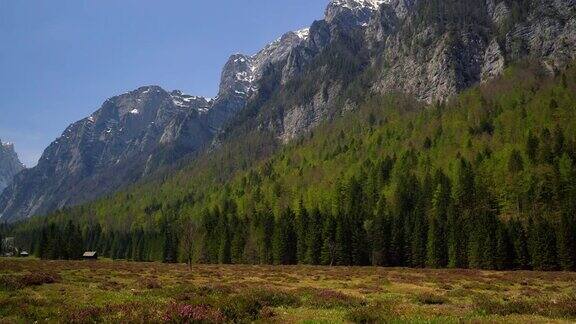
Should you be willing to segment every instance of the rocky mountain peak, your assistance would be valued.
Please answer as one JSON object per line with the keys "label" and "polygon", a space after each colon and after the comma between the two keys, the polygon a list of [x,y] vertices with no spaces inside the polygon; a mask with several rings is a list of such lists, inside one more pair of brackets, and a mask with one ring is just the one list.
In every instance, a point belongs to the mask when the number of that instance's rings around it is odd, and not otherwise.
{"label": "rocky mountain peak", "polygon": [[230,95],[249,96],[253,90],[253,84],[255,80],[254,71],[255,70],[254,65],[253,58],[243,54],[234,54],[229,59],[222,70],[220,87],[218,97],[224,97]]}
{"label": "rocky mountain peak", "polygon": [[367,26],[375,11],[377,11],[382,4],[389,3],[389,0],[333,0],[329,3],[325,13],[325,19],[327,23],[337,25],[344,28],[352,28],[356,26]]}
{"label": "rocky mountain peak", "polygon": [[24,165],[20,161],[12,143],[3,143],[0,139],[0,194],[12,180],[14,176],[24,169]]}

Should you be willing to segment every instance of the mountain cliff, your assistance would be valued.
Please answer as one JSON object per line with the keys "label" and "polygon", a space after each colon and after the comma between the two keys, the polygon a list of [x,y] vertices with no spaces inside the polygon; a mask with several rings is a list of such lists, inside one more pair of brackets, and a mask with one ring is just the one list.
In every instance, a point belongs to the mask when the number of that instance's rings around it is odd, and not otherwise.
{"label": "mountain cliff", "polygon": [[545,66],[548,73],[555,73],[576,57],[576,0],[537,1],[503,0],[424,1],[414,0],[333,0],[328,4],[324,19],[314,22],[309,28],[287,33],[254,55],[233,54],[223,68],[218,96],[212,100],[185,95],[178,91],[168,92],[158,87],[145,87],[109,100],[94,114],[70,126],[44,153],[37,167],[21,173],[0,197],[0,220],[11,221],[88,201],[134,182],[182,159],[203,151],[207,146],[213,150],[228,139],[254,132],[263,132],[281,143],[286,143],[310,131],[323,121],[330,120],[356,108],[361,100],[374,94],[403,93],[423,102],[443,101],[463,90],[497,76],[511,63],[526,59]]}
{"label": "mountain cliff", "polygon": [[14,148],[13,144],[9,143],[2,143],[0,140],[0,193],[5,189],[12,180],[14,176],[24,169],[24,165],[20,162]]}
{"label": "mountain cliff", "polygon": [[314,128],[320,122],[340,115],[344,111],[356,108],[358,99],[346,96],[350,89],[363,88],[365,96],[395,92],[408,94],[418,100],[428,103],[447,100],[451,96],[476,84],[488,81],[498,75],[511,63],[529,59],[544,66],[549,73],[555,74],[576,57],[576,0],[539,1],[491,0],[440,1],[396,0],[372,2],[351,1],[332,1],[328,7],[325,20],[313,23],[308,38],[273,69],[271,74],[277,86],[263,96],[267,96],[250,116],[255,121],[243,120],[251,126],[246,129],[265,128],[274,132],[284,143]]}

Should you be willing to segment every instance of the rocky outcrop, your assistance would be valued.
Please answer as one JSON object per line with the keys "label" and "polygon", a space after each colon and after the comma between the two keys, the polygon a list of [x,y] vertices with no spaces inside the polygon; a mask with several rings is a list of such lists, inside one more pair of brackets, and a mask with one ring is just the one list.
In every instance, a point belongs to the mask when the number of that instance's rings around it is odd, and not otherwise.
{"label": "rocky outcrop", "polygon": [[[491,0],[485,2],[473,0],[463,1],[454,4],[446,3],[440,7],[440,0],[411,2],[408,10],[397,10],[399,1],[383,5],[366,34],[368,44],[377,49],[374,58],[387,67],[381,74],[374,87],[379,93],[394,90],[412,94],[424,101],[442,100],[477,83],[497,76],[507,64],[525,58],[536,59],[550,66],[551,71],[559,68],[576,58],[575,2],[571,0],[535,1],[529,6],[520,2]],[[516,6],[514,15],[509,5]]]}
{"label": "rocky outcrop", "polygon": [[20,162],[17,154],[14,149],[14,145],[10,143],[3,143],[0,139],[0,193],[5,189],[12,180],[14,176],[23,170],[24,168],[23,164]]}

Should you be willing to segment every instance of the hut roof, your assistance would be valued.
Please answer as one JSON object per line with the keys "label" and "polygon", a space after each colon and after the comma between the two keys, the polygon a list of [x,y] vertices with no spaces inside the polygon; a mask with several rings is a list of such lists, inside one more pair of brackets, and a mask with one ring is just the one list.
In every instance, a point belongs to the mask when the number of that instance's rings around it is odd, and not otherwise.
{"label": "hut roof", "polygon": [[97,256],[97,252],[91,251],[86,251],[88,252],[84,252],[83,257],[93,257]]}

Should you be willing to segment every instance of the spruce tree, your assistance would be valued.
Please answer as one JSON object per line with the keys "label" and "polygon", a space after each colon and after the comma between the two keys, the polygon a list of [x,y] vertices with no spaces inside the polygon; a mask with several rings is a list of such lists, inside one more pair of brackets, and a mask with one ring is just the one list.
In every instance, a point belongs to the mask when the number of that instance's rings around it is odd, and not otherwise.
{"label": "spruce tree", "polygon": [[448,239],[447,230],[448,215],[452,207],[451,186],[450,179],[439,169],[435,175],[434,182],[436,188],[433,195],[431,217],[430,215],[427,242],[427,255],[426,264],[428,267],[437,268],[446,267],[448,263],[448,247],[447,243]]}
{"label": "spruce tree", "polygon": [[324,222],[322,234],[323,241],[322,245],[321,254],[321,264],[333,266],[336,262],[336,229],[337,225],[334,216],[329,215],[324,218]]}
{"label": "spruce tree", "polygon": [[274,264],[283,265],[295,264],[297,261],[297,248],[296,235],[294,227],[294,214],[289,207],[283,212],[281,213],[277,221],[274,229],[273,244],[273,248]]}
{"label": "spruce tree", "polygon": [[[468,242],[469,237],[478,240],[482,238],[482,233],[476,233],[469,235],[468,230],[470,223],[475,213],[476,201],[475,174],[470,163],[463,158],[460,158],[456,170],[456,178],[453,191],[454,191],[455,212],[449,214],[448,225],[448,238],[449,266],[453,268],[464,268],[469,264],[467,255],[471,253],[476,256],[476,245],[469,249]],[[475,230],[481,231],[483,228],[475,228]]]}
{"label": "spruce tree", "polygon": [[231,262],[236,264],[243,263],[243,256],[246,244],[246,227],[245,222],[239,219],[235,213],[232,217],[231,226],[230,224],[231,232],[230,230],[231,238]]}
{"label": "spruce tree", "polygon": [[372,258],[371,256],[372,265],[379,266],[386,266],[390,265],[389,257],[390,241],[391,234],[390,221],[387,209],[386,199],[383,195],[379,200],[376,211],[372,231]]}
{"label": "spruce tree", "polygon": [[308,232],[310,229],[309,216],[307,211],[304,206],[302,198],[300,198],[298,206],[298,210],[296,222],[297,242],[297,255],[298,263],[302,264],[306,263],[306,259],[308,248]]}
{"label": "spruce tree", "polygon": [[62,259],[61,258],[63,254],[63,250],[65,246],[62,241],[62,234],[60,230],[55,223],[51,223],[49,227],[48,234],[48,240],[47,259],[54,260]]}
{"label": "spruce tree", "polygon": [[525,270],[531,268],[531,262],[528,245],[528,237],[525,229],[523,225],[520,221],[516,220],[511,220],[509,223],[511,240],[512,240],[513,249],[514,261],[513,267],[517,269],[523,269]]}
{"label": "spruce tree", "polygon": [[266,264],[271,264],[274,262],[273,249],[273,241],[275,229],[275,222],[274,217],[272,213],[269,208],[266,208],[264,212],[260,216],[259,233],[260,231],[260,262]]}
{"label": "spruce tree", "polygon": [[524,163],[521,154],[518,150],[513,150],[510,156],[508,164],[508,169],[510,173],[515,174],[516,174],[524,170]]}
{"label": "spruce tree", "polygon": [[44,225],[41,230],[39,241],[38,241],[35,254],[38,258],[43,259],[48,259],[49,245],[48,229],[46,225]]}
{"label": "spruce tree", "polygon": [[[162,230],[164,242],[163,248],[162,261],[165,263],[172,263],[177,262],[178,258],[178,253],[177,246],[178,248],[177,238],[174,232],[173,225],[166,217],[163,223]],[[122,251],[122,253],[118,254],[118,258],[124,258],[125,251]],[[121,245],[124,250],[126,242],[125,242]]]}
{"label": "spruce tree", "polygon": [[503,222],[499,222],[497,232],[496,252],[495,261],[495,269],[500,270],[505,270],[513,268],[514,258],[514,248],[512,244],[509,232],[507,226]]}
{"label": "spruce tree", "polygon": [[228,215],[220,215],[220,218],[217,233],[219,237],[218,262],[221,264],[231,264],[231,245],[230,230],[228,222]]}
{"label": "spruce tree", "polygon": [[562,270],[569,271],[576,271],[576,221],[574,216],[566,213],[562,216],[558,230],[558,252],[559,262]]}
{"label": "spruce tree", "polygon": [[309,223],[309,228],[304,234],[307,240],[306,263],[310,264],[317,265],[321,263],[322,241],[323,217],[319,210],[317,208],[313,210],[310,216]]}
{"label": "spruce tree", "polygon": [[530,162],[535,163],[538,161],[539,143],[539,139],[531,132],[529,132],[528,137],[526,143],[526,153],[530,161]]}
{"label": "spruce tree", "polygon": [[532,266],[535,270],[546,271],[556,270],[558,267],[557,243],[554,229],[551,225],[548,220],[542,217],[536,217],[530,220],[529,225],[529,247],[531,256]]}

